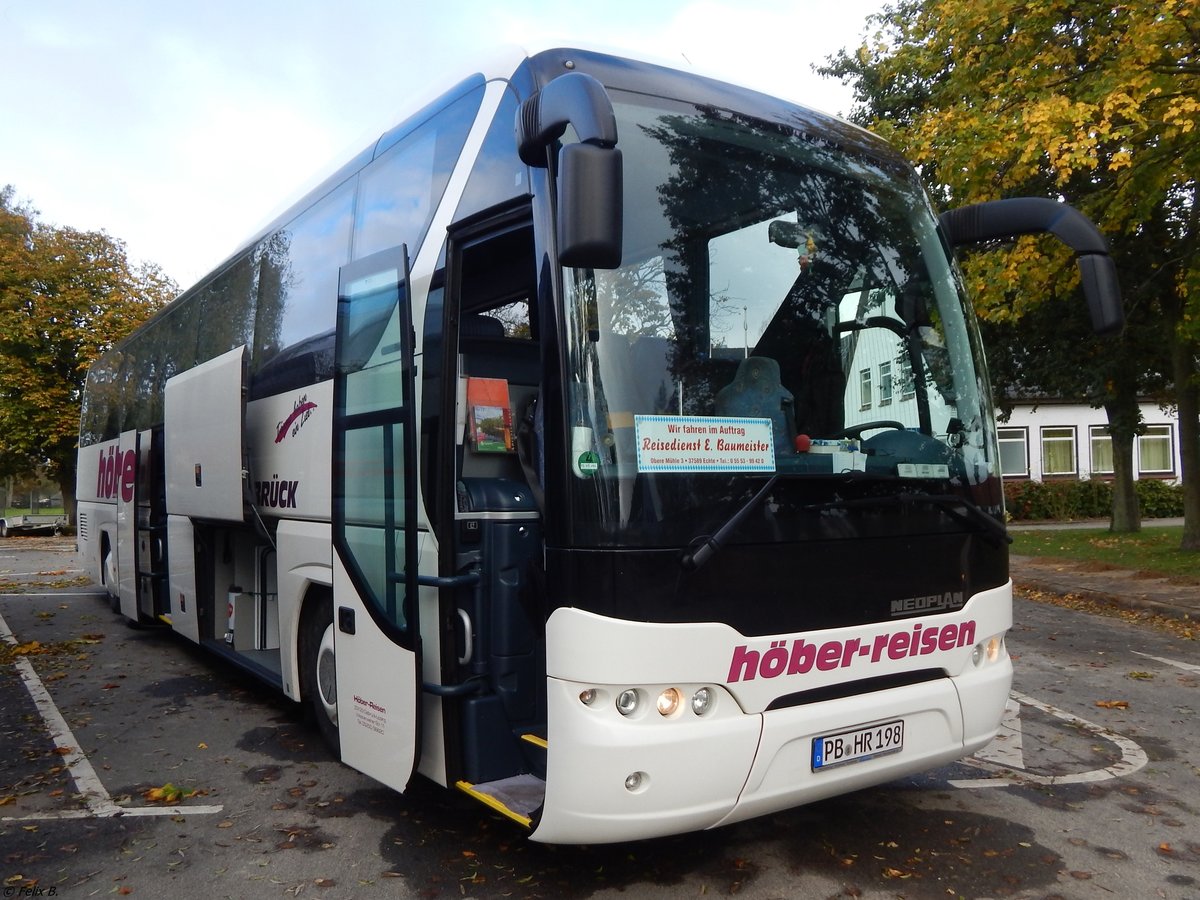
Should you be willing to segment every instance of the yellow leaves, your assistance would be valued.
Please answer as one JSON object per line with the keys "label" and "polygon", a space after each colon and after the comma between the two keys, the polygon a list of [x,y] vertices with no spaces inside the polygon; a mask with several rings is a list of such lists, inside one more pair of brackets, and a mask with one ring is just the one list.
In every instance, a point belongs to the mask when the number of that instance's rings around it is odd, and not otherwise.
{"label": "yellow leaves", "polygon": [[1110,158],[1108,165],[1108,170],[1114,172],[1124,168],[1129,168],[1132,164],[1132,154],[1126,149],[1115,151]]}
{"label": "yellow leaves", "polygon": [[150,788],[142,793],[142,797],[149,802],[160,803],[167,805],[177,804],[184,800],[204,795],[208,792],[197,789],[186,789],[167,782],[162,787]]}
{"label": "yellow leaves", "polygon": [[1177,127],[1183,134],[1188,134],[1195,130],[1200,113],[1200,101],[1191,96],[1179,96],[1171,98],[1163,115],[1164,122]]}
{"label": "yellow leaves", "polygon": [[1096,707],[1107,709],[1119,709],[1123,710],[1129,708],[1129,702],[1124,700],[1099,700],[1095,702]]}
{"label": "yellow leaves", "polygon": [[45,654],[51,652],[50,648],[43,646],[37,639],[29,642],[11,647],[8,651],[15,656],[26,656],[38,654]]}

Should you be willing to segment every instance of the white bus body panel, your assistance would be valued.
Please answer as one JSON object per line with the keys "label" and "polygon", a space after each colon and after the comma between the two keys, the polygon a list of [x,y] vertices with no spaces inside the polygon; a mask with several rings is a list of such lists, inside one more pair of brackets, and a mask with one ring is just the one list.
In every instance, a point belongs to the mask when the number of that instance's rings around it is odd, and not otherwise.
{"label": "white bus body panel", "polygon": [[173,630],[194,642],[200,642],[196,584],[195,549],[194,529],[190,518],[171,515],[167,518],[168,548],[170,559],[168,569],[170,600],[170,623]]}
{"label": "white bus body panel", "polygon": [[116,501],[119,491],[119,440],[115,439],[80,448],[76,480],[78,531],[78,550],[85,569],[97,582],[106,584],[107,589],[115,594],[118,586],[117,580],[108,578],[103,571],[102,550],[106,533],[110,548],[116,548]]}
{"label": "white bus body panel", "polygon": [[[416,754],[417,702],[419,689],[416,654],[398,645],[376,625],[338,555],[333,553],[334,594],[334,640],[336,668],[338,723],[342,761],[378,781],[400,792],[404,792],[414,769]],[[353,618],[353,634],[343,629],[347,615]]]}
{"label": "white bus body panel", "polygon": [[242,346],[210,360],[166,381],[164,405],[164,425],[167,509],[171,514],[223,521],[242,522],[244,517],[243,460],[244,377],[246,348]]}
{"label": "white bus body panel", "polygon": [[298,702],[301,698],[299,664],[296,651],[299,644],[299,617],[304,598],[313,584],[332,588],[333,580],[331,556],[331,531],[329,523],[289,520],[280,520],[276,533],[279,623],[279,643],[282,687],[286,696]]}
{"label": "white bus body panel", "polygon": [[[253,503],[263,516],[274,515],[282,518],[329,521],[331,516],[331,493],[330,450],[332,443],[333,381],[328,380],[289,392],[253,401],[247,405],[245,425],[249,456],[249,489]],[[328,544],[323,559],[328,562]]]}
{"label": "white bus body panel", "polygon": [[[624,841],[708,828],[795,806],[936,767],[976,751],[994,738],[1011,685],[1012,663],[1003,649],[996,661],[978,665],[971,658],[976,643],[1004,634],[1011,625],[1011,583],[979,594],[957,613],[801,634],[748,639],[720,623],[662,625],[615,620],[569,608],[558,608],[548,620],[548,750],[545,807],[533,839],[558,843]],[[905,721],[904,750],[827,770],[811,771],[812,739],[896,718]],[[778,697],[844,682],[929,668],[942,668],[952,677],[768,711]],[[658,689],[679,686],[687,698],[700,685],[716,687],[716,704],[703,718],[686,711],[664,720],[653,706]],[[802,673],[789,674],[785,665],[734,666],[740,647],[791,653],[800,640],[813,648],[831,647],[820,669],[818,651],[798,653],[811,662]],[[875,646],[898,647],[893,635],[919,633],[917,626],[933,634],[970,636],[964,644],[921,652],[873,653]],[[622,689],[637,686],[648,695],[638,712],[625,719],[613,704]],[[599,695],[590,707],[580,702],[580,691],[597,688]],[[625,779],[640,772],[640,784],[630,791]]]}

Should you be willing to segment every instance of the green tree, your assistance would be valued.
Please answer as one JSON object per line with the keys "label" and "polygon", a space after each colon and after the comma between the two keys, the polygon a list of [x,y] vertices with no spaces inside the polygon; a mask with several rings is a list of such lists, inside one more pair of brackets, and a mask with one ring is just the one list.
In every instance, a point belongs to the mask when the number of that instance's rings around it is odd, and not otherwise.
{"label": "green tree", "polygon": [[[1184,549],[1200,550],[1200,212],[1196,205],[1200,151],[1200,0],[1163,0],[1157,3],[1116,4],[1087,0],[905,0],[875,17],[873,38],[854,54],[842,53],[824,70],[852,82],[861,108],[857,117],[895,142],[918,166],[934,194],[948,206],[1028,193],[1063,197],[1092,217],[1112,241],[1128,307],[1135,312],[1118,351],[1084,350],[1092,358],[1090,397],[1109,411],[1115,452],[1130,461],[1137,422],[1135,398],[1157,374],[1168,377],[1179,414],[1185,496]],[[981,318],[1026,332],[1021,323],[1031,309],[1072,287],[1070,263],[1043,241],[1024,239],[1000,250],[972,256],[965,268]],[[1074,355],[1058,357],[1063,366],[1079,365]],[[1114,516],[1115,527],[1131,525]]]}
{"label": "green tree", "polygon": [[0,457],[9,473],[30,472],[40,466],[58,484],[69,516],[74,516],[76,457],[80,403],[87,370],[92,361],[174,297],[178,286],[153,264],[131,265],[121,242],[104,233],[50,226],[40,221],[36,211],[16,201],[13,187],[0,189]]}

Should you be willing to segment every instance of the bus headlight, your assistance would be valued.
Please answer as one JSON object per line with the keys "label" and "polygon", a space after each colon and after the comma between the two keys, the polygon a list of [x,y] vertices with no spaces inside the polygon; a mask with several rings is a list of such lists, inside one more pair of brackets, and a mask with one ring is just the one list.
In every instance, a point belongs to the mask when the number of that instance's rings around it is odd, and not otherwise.
{"label": "bus headlight", "polygon": [[637,710],[639,706],[639,693],[634,689],[626,689],[619,694],[616,700],[616,706],[618,710],[622,715],[627,717],[633,715]]}
{"label": "bus headlight", "polygon": [[581,691],[579,695],[580,702],[586,706],[590,706],[594,704],[597,698],[597,692],[594,688]]}
{"label": "bus headlight", "polygon": [[995,635],[975,645],[972,652],[972,664],[977,668],[987,664],[995,663],[1001,656],[1003,649],[1003,635]]}
{"label": "bus headlight", "polygon": [[698,716],[704,715],[711,707],[713,700],[713,693],[711,689],[707,687],[701,687],[693,694],[691,702],[691,707],[694,714]]}

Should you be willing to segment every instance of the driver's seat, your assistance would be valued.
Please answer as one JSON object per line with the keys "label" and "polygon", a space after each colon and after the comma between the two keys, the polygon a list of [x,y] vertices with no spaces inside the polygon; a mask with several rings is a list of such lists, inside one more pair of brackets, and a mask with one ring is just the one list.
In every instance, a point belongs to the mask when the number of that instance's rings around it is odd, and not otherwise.
{"label": "driver's seat", "polygon": [[795,426],[793,394],[781,385],[779,362],[772,358],[756,356],[743,359],[739,364],[734,380],[716,394],[714,407],[717,415],[750,418],[769,418],[772,424],[775,455],[791,455],[794,451]]}

